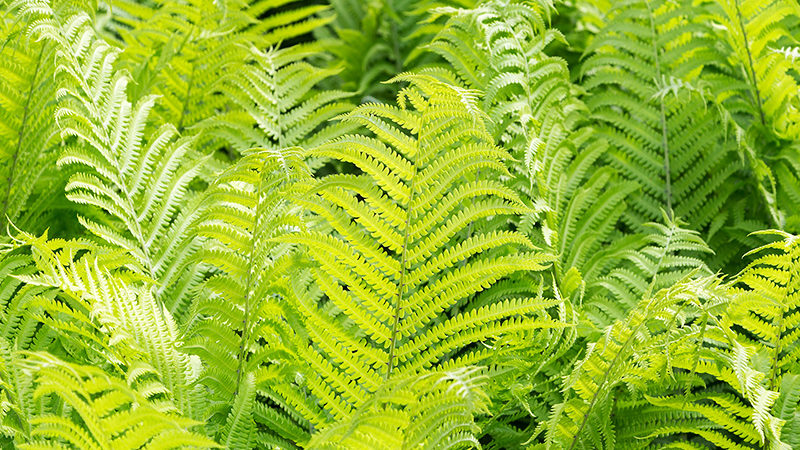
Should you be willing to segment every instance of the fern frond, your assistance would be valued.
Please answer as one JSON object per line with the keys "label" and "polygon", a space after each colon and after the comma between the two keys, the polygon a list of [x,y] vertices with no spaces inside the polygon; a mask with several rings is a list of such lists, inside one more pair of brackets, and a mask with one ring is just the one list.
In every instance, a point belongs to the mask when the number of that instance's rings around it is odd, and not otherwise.
{"label": "fern frond", "polygon": [[51,395],[57,397],[70,410],[75,412],[73,417],[48,414],[32,420],[31,442],[20,446],[27,449],[66,448],[95,449],[144,448],[203,448],[218,447],[215,442],[190,429],[199,423],[181,416],[162,412],[150,406],[147,399],[126,384],[124,380],[113,376],[95,367],[71,364],[45,353],[22,353],[17,362],[24,369],[35,373],[36,384],[35,399]]}
{"label": "fern frond", "polygon": [[760,255],[736,278],[737,284],[734,294],[736,298],[735,306],[730,308],[728,321],[742,329],[742,340],[764,350],[768,363],[768,389],[776,390],[780,387],[783,375],[789,373],[797,373],[800,368],[797,347],[798,343],[797,322],[800,318],[800,246],[797,242],[797,237],[783,232],[768,232],[781,238],[749,253]]}
{"label": "fern frond", "polygon": [[200,392],[193,384],[198,375],[196,364],[189,356],[178,352],[179,341],[176,325],[171,315],[153,296],[150,284],[139,276],[119,269],[130,262],[130,258],[117,250],[111,251],[99,249],[93,244],[74,241],[45,240],[45,238],[22,235],[20,244],[31,248],[37,272],[15,276],[29,286],[40,286],[48,290],[33,298],[27,308],[33,312],[41,308],[35,315],[38,320],[61,333],[65,340],[86,352],[85,360],[100,363],[119,374],[135,366],[148,369],[156,377],[143,377],[146,381],[164,384],[152,392],[165,410],[177,409],[192,417],[199,417]]}
{"label": "fern frond", "polygon": [[299,357],[308,361],[306,386],[336,420],[348,418],[384,380],[405,377],[443,367],[478,364],[492,353],[514,349],[485,350],[475,344],[518,332],[564,327],[543,312],[559,302],[542,299],[522,298],[471,308],[468,299],[509,274],[544,269],[550,257],[539,252],[520,250],[532,245],[519,233],[466,232],[470,225],[491,216],[516,214],[529,211],[513,192],[494,179],[493,174],[505,174],[505,152],[494,146],[483,124],[483,118],[473,100],[475,94],[420,75],[402,75],[395,80],[411,82],[399,92],[398,108],[374,104],[362,105],[341,119],[362,124],[376,136],[345,136],[318,147],[310,152],[353,163],[363,171],[361,175],[331,175],[309,184],[308,193],[295,200],[315,215],[309,220],[320,225],[304,233],[286,236],[280,240],[303,244],[317,265],[312,271],[315,286],[296,286],[295,307],[313,326],[308,329],[310,346],[300,349]]}
{"label": "fern frond", "polygon": [[758,356],[734,342],[731,351],[704,345],[702,341],[721,337],[724,342],[729,341],[713,326],[707,329],[700,328],[692,333],[700,333],[697,337],[699,346],[688,346],[670,359],[674,372],[673,379],[659,386],[650,386],[643,399],[619,402],[616,412],[619,416],[617,423],[621,431],[618,436],[620,448],[646,448],[653,445],[689,445],[693,448],[724,448],[737,449],[760,448],[791,448],[779,437],[782,420],[772,414],[771,410],[779,393],[763,388],[764,374],[752,368]]}
{"label": "fern frond", "polygon": [[588,58],[582,66],[582,73],[587,79],[583,86],[590,92],[586,102],[611,147],[609,163],[629,179],[639,184],[642,194],[633,200],[625,222],[635,229],[647,222],[660,219],[660,208],[684,218],[696,229],[701,229],[711,222],[737,187],[734,176],[740,166],[726,138],[721,120],[698,93],[680,88],[675,95],[660,95],[664,80],[679,78],[691,81],[709,60],[704,48],[706,44],[697,24],[692,19],[698,14],[688,2],[634,0],[619,3],[609,14],[609,22],[587,49]]}
{"label": "fern frond", "polygon": [[683,228],[680,219],[670,220],[664,213],[664,224],[656,223],[645,224],[651,231],[645,236],[642,247],[623,251],[623,260],[627,263],[614,269],[595,282],[599,292],[591,293],[583,311],[596,326],[603,328],[615,320],[619,320],[643,298],[648,298],[661,289],[668,288],[684,278],[690,273],[699,271],[706,275],[710,275],[710,271],[702,259],[703,255],[712,252],[696,231]]}
{"label": "fern frond", "polygon": [[0,23],[0,58],[5,62],[0,69],[0,153],[0,224],[8,225],[8,221],[24,228],[39,227],[37,217],[47,213],[48,206],[52,207],[57,196],[42,197],[39,193],[46,192],[65,181],[58,176],[51,174],[57,154],[55,138],[57,134],[54,117],[56,88],[53,67],[47,62],[53,57],[54,46],[46,42],[36,42],[28,36],[20,17],[13,13],[13,8],[9,8]]}
{"label": "fern frond", "polygon": [[725,47],[724,54],[727,64],[734,68],[730,77],[744,83],[744,89],[737,89],[737,84],[720,77],[720,81],[726,84],[717,88],[728,103],[732,103],[735,99],[727,99],[734,96],[745,97],[749,105],[744,112],[731,105],[732,112],[749,115],[747,119],[769,129],[782,138],[795,139],[800,135],[800,114],[797,97],[798,83],[792,73],[797,70],[790,52],[781,51],[781,47],[794,44],[795,40],[787,26],[786,19],[790,17],[800,17],[800,8],[795,2],[779,0],[753,1],[724,0],[707,4],[709,13],[707,17],[720,41]]}
{"label": "fern frond", "polygon": [[[276,151],[262,150],[251,152],[218,176],[208,193],[208,206],[197,224],[198,233],[210,238],[201,254],[205,262],[219,271],[205,282],[206,293],[193,306],[195,323],[189,323],[190,341],[182,348],[201,357],[205,370],[200,380],[209,390],[213,414],[227,414],[228,418],[224,429],[220,431],[222,441],[248,441],[255,438],[255,425],[250,414],[256,403],[256,392],[267,384],[286,382],[277,363],[288,358],[297,344],[286,339],[293,334],[290,325],[279,318],[288,314],[279,299],[285,289],[285,277],[288,270],[300,261],[292,247],[274,242],[275,237],[304,228],[296,212],[286,200],[285,194],[299,181],[309,176],[297,149]],[[272,409],[271,420],[284,420],[287,428],[300,428],[280,409],[264,405],[268,398],[274,403],[281,399],[266,391],[258,391],[261,395],[262,415]],[[274,434],[289,439],[306,440],[295,433],[284,435],[279,428],[263,432],[262,439]]]}
{"label": "fern frond", "polygon": [[719,281],[714,276],[684,280],[645,298],[624,318],[608,326],[596,340],[588,344],[585,355],[564,382],[564,400],[553,407],[551,417],[546,426],[546,441],[548,446],[558,448],[615,448],[616,433],[612,418],[619,386],[626,386],[629,392],[643,392],[650,386],[656,386],[663,383],[672,361],[672,354],[679,353],[685,341],[675,334],[681,329],[680,319],[693,316],[692,310],[700,309],[701,299],[720,295]]}
{"label": "fern frond", "polygon": [[[324,12],[329,8],[323,5],[305,5],[301,2],[281,0],[266,0],[233,3],[198,0],[182,3],[160,1],[145,5],[127,0],[116,0],[111,3],[114,21],[108,25],[111,38],[120,40],[124,50],[120,57],[122,66],[134,74],[137,84],[131,87],[134,102],[149,95],[158,95],[154,120],[158,125],[173,124],[181,134],[193,127],[221,113],[233,111],[241,113],[234,100],[244,101],[245,97],[231,98],[221,86],[221,81],[232,71],[240,70],[241,62],[249,59],[249,49],[254,46],[261,49],[281,46],[285,42],[296,40],[331,21]],[[210,144],[204,137],[199,145],[205,147]],[[211,143],[214,149],[221,143]]]}
{"label": "fern frond", "polygon": [[294,146],[314,146],[354,128],[341,123],[327,124],[331,119],[352,109],[352,105],[343,100],[352,94],[338,90],[318,88],[321,84],[339,72],[336,68],[317,68],[306,60],[322,50],[319,46],[306,45],[284,48],[274,48],[263,51],[251,47],[249,54],[238,64],[230,64],[228,68],[229,73],[218,81],[220,91],[239,108],[205,121],[201,126],[230,144],[234,150],[243,153],[252,148],[284,149]]}
{"label": "fern frond", "polygon": [[551,248],[558,258],[553,267],[554,277],[560,280],[571,270],[583,275],[582,283],[591,286],[599,274],[614,262],[612,255],[599,256],[610,244],[616,225],[625,209],[624,199],[633,192],[635,184],[620,180],[610,168],[597,169],[595,164],[609,148],[582,119],[586,107],[576,98],[579,88],[572,84],[565,61],[549,55],[546,49],[551,43],[563,41],[563,37],[556,29],[546,26],[550,8],[547,4],[524,2],[486,2],[473,9],[442,9],[453,16],[429,47],[448,61],[456,73],[450,78],[459,79],[468,86],[488,90],[481,105],[491,120],[490,130],[498,143],[508,148],[517,161],[512,166],[517,190],[525,193],[538,211],[523,217],[518,228],[532,237],[536,244]]}
{"label": "fern frond", "polygon": [[130,251],[137,259],[136,268],[144,275],[159,282],[158,295],[174,311],[180,310],[187,301],[187,287],[197,283],[197,276],[193,268],[186,269],[198,245],[189,227],[200,209],[197,198],[193,199],[190,184],[197,175],[204,160],[193,152],[191,139],[177,136],[175,128],[169,125],[159,128],[147,139],[143,139],[154,98],[147,97],[134,104],[129,103],[126,92],[129,80],[125,73],[114,69],[117,51],[95,37],[88,15],[79,14],[70,18],[63,26],[53,19],[44,19],[35,26],[37,33],[57,45],[58,72],[62,83],[59,93],[60,105],[56,115],[60,125],[63,139],[75,138],[63,152],[58,162],[59,166],[76,166],[78,171],[70,177],[66,187],[67,197],[74,202],[96,208],[94,217],[81,216],[79,220],[87,230],[109,243]]}
{"label": "fern frond", "polygon": [[466,367],[406,378],[395,379],[385,384],[376,392],[347,420],[329,425],[316,434],[308,444],[308,448],[316,449],[343,448],[364,449],[459,448],[480,447],[475,435],[477,428],[473,421],[474,415],[485,412],[489,400],[482,389],[486,376],[480,367]]}

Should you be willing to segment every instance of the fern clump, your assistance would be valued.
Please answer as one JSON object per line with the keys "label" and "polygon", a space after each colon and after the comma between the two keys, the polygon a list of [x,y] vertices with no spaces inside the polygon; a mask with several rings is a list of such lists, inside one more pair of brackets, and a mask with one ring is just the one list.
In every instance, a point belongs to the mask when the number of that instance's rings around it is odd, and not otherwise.
{"label": "fern clump", "polygon": [[795,0],[394,0],[127,1],[0,0],[0,447],[36,449],[308,448],[787,449],[800,447],[800,303],[800,212],[800,119],[798,107],[800,9]]}

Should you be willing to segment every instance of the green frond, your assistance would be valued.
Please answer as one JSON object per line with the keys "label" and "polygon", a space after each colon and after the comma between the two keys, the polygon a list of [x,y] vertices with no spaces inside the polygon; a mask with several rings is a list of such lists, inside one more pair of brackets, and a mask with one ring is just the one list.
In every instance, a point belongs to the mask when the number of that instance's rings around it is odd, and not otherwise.
{"label": "green frond", "polygon": [[36,388],[33,398],[56,397],[72,413],[64,416],[43,415],[32,420],[31,442],[19,446],[25,449],[67,448],[90,449],[162,448],[202,448],[219,447],[215,442],[190,429],[199,423],[179,415],[161,412],[151,406],[146,398],[126,384],[124,380],[95,367],[70,364],[46,353],[22,353],[16,363],[25,370],[35,372]]}
{"label": "green frond", "polygon": [[[744,97],[748,105],[746,109],[747,120],[765,127],[781,138],[796,139],[800,134],[800,112],[798,108],[796,93],[798,88],[797,80],[792,73],[797,70],[790,52],[785,51],[785,45],[794,45],[795,40],[787,26],[787,18],[800,16],[800,8],[795,2],[780,0],[754,1],[722,0],[706,3],[708,14],[707,18],[713,25],[714,31],[724,49],[721,55],[731,69],[731,78],[740,80],[743,86],[737,89],[735,84],[729,82],[717,88],[728,103],[734,102],[736,97]],[[732,110],[738,112],[735,106],[731,105]]]}
{"label": "green frond", "polygon": [[797,447],[800,443],[800,412],[798,412],[798,408],[800,401],[800,390],[798,384],[798,375],[794,374],[787,374],[782,378],[779,390],[780,396],[776,402],[773,410],[775,416],[785,422],[781,430],[781,440],[793,448]]}
{"label": "green frond", "polygon": [[469,87],[487,89],[481,106],[491,119],[490,130],[496,141],[508,149],[517,161],[510,166],[516,178],[514,189],[527,195],[536,212],[524,215],[518,229],[531,236],[536,244],[548,248],[558,256],[552,272],[558,280],[571,270],[584,275],[584,286],[592,286],[597,276],[615,261],[612,254],[603,255],[603,248],[618,246],[615,228],[625,209],[625,199],[633,193],[636,184],[622,180],[608,167],[598,168],[593,165],[607,152],[608,146],[583,119],[586,107],[576,98],[580,88],[571,82],[565,60],[550,56],[546,50],[551,43],[564,41],[564,37],[547,23],[549,6],[528,2],[485,2],[473,9],[444,10],[453,15],[430,46],[430,50],[444,57],[456,73],[442,77],[459,79]]}
{"label": "green frond", "polygon": [[743,341],[763,351],[767,366],[768,380],[767,386],[771,390],[777,390],[781,385],[781,380],[784,374],[796,373],[798,369],[798,356],[796,348],[798,340],[797,322],[800,318],[799,302],[800,280],[798,273],[800,266],[800,249],[796,236],[777,231],[769,233],[777,235],[780,239],[750,252],[758,255],[736,279],[737,283],[733,291],[736,301],[735,305],[730,308],[728,314],[728,323],[735,323],[740,330]]}
{"label": "green frond", "polygon": [[26,36],[24,24],[10,9],[0,22],[0,57],[4,62],[0,70],[0,152],[0,224],[7,225],[7,221],[26,228],[40,227],[40,221],[53,220],[53,218],[40,218],[47,206],[55,203],[56,198],[41,198],[39,193],[53,188],[60,189],[64,179],[51,173],[57,154],[55,116],[55,96],[58,86],[54,81],[54,68],[47,62],[53,57],[54,46],[44,42],[37,42]]}
{"label": "green frond", "polygon": [[[218,269],[217,273],[206,281],[204,292],[193,308],[193,318],[188,327],[190,339],[182,349],[200,356],[205,369],[200,381],[209,388],[211,400],[222,409],[212,414],[226,414],[228,418],[219,441],[241,441],[233,447],[247,447],[244,443],[257,438],[250,411],[257,405],[262,405],[264,414],[271,410],[270,419],[293,423],[295,419],[286,416],[284,412],[256,401],[256,390],[262,382],[259,371],[289,357],[296,343],[287,340],[293,333],[289,325],[279,318],[287,314],[279,299],[285,289],[282,279],[292,265],[299,262],[292,247],[276,242],[276,238],[303,227],[295,209],[284,198],[295,184],[309,176],[308,170],[300,159],[299,149],[279,150],[255,149],[217,177],[207,194],[207,207],[197,223],[198,233],[209,238],[200,256],[205,263]],[[285,435],[278,429],[267,433],[290,439],[297,439],[296,434]],[[272,375],[282,380],[287,375],[280,373]],[[276,394],[264,393],[266,399]]]}
{"label": "green frond", "polygon": [[[115,0],[109,4],[113,12],[112,21],[106,24],[107,34],[125,50],[121,55],[121,65],[133,74],[138,83],[131,88],[135,100],[150,95],[158,95],[154,121],[159,125],[172,124],[182,133],[216,116],[224,110],[236,115],[245,112],[236,104],[246,99],[231,97],[220,84],[227,74],[241,70],[242,62],[248,59],[251,47],[262,49],[277,47],[285,42],[297,39],[332,21],[325,13],[328,8],[323,5],[304,5],[301,1],[267,0],[248,2],[218,2],[206,0],[195,0],[183,3],[161,2],[146,4],[124,0]],[[202,137],[200,146],[218,148],[221,144]]]}
{"label": "green frond", "polygon": [[254,48],[237,63],[228,64],[226,75],[217,82],[219,91],[238,107],[227,113],[218,115],[203,122],[200,126],[211,134],[219,136],[237,151],[243,154],[252,148],[282,149],[294,146],[314,146],[349,129],[341,123],[330,124],[326,122],[352,109],[352,105],[344,101],[350,94],[344,91],[319,88],[321,84],[338,73],[338,69],[316,67],[306,60],[321,50],[317,46],[294,46],[286,48],[269,48],[264,51]]}
{"label": "green frond", "polygon": [[680,444],[690,445],[694,448],[724,448],[737,449],[760,448],[790,448],[779,436],[783,420],[771,413],[779,393],[763,388],[764,374],[752,368],[758,357],[734,341],[727,349],[705,344],[703,340],[721,339],[721,342],[731,342],[722,335],[726,332],[707,324],[700,327],[697,345],[690,345],[675,353],[669,361],[673,367],[672,379],[658,387],[650,386],[642,399],[619,402],[617,412],[619,416],[618,423],[624,434],[617,435],[622,448],[645,448],[657,444],[674,446]]}
{"label": "green frond", "polygon": [[711,274],[701,257],[712,252],[696,231],[683,228],[680,219],[670,220],[664,213],[664,223],[650,223],[645,225],[651,230],[640,241],[641,247],[623,251],[621,258],[624,263],[598,278],[594,284],[595,291],[589,293],[583,312],[588,320],[599,328],[603,328],[615,320],[619,320],[643,298],[648,298],[661,289],[668,288],[691,273]]}
{"label": "green frond", "polygon": [[472,448],[481,447],[475,435],[474,415],[485,412],[489,400],[482,388],[486,381],[484,371],[478,367],[465,367],[446,371],[396,379],[384,384],[379,391],[372,394],[350,418],[327,426],[314,435],[307,447],[313,449],[406,449]]}
{"label": "green frond", "polygon": [[59,166],[77,167],[65,187],[69,200],[95,208],[91,215],[80,217],[81,224],[89,231],[110,244],[125,248],[138,259],[137,269],[145,276],[160,282],[157,294],[172,311],[179,311],[186,303],[187,290],[183,286],[197,284],[197,275],[193,268],[186,270],[198,245],[190,227],[201,208],[197,198],[193,198],[191,183],[198,175],[204,159],[192,152],[192,138],[179,137],[171,125],[162,126],[145,139],[149,114],[155,100],[151,97],[144,97],[134,104],[129,101],[126,90],[130,80],[127,74],[113,67],[119,52],[95,37],[88,15],[79,14],[72,17],[62,26],[53,19],[44,19],[35,26],[36,31],[48,41],[61,47],[56,53],[61,87],[58,94],[60,101],[56,115],[63,139],[69,142],[58,162]]}
{"label": "green frond", "polygon": [[[359,122],[376,136],[348,136],[317,147],[309,152],[348,161],[362,169],[362,174],[347,177],[333,176],[314,181],[295,201],[314,214],[309,222],[323,221],[328,231],[310,231],[283,237],[280,241],[302,243],[317,266],[311,273],[320,293],[301,285],[295,288],[294,308],[314,326],[309,328],[310,347],[298,349],[316,374],[307,374],[314,382],[305,385],[336,419],[348,418],[381,384],[383,378],[405,377],[447,366],[452,358],[464,364],[478,364],[490,354],[514,351],[511,347],[487,353],[472,345],[502,336],[540,329],[563,328],[563,324],[552,320],[545,312],[559,303],[540,299],[522,298],[470,308],[470,298],[512,273],[544,270],[552,257],[532,250],[530,242],[520,233],[486,233],[470,226],[492,215],[511,215],[529,211],[512,191],[491,179],[506,172],[504,151],[494,146],[473,101],[475,94],[421,75],[400,75],[396,81],[408,81],[411,85],[401,89],[398,99],[399,109],[369,104],[357,108],[341,120]],[[318,334],[321,329],[332,330],[333,334]]]}
{"label": "green frond", "polygon": [[[669,375],[676,354],[680,354],[683,345],[695,348],[692,342],[681,338],[683,321],[689,321],[701,311],[703,299],[725,294],[715,276],[683,280],[642,299],[625,318],[609,325],[598,338],[588,344],[584,355],[564,381],[564,400],[553,407],[546,429],[546,443],[552,448],[616,448],[617,433],[615,427],[625,430],[626,424],[621,417],[619,425],[613,424],[617,399],[623,385],[626,392],[634,394],[644,392],[650,387],[662,385]],[[693,373],[699,369],[690,367]]]}
{"label": "green frond", "polygon": [[610,147],[608,162],[623,175],[639,185],[641,194],[633,198],[625,221],[636,230],[643,223],[660,219],[660,208],[684,218],[696,229],[701,229],[709,224],[736,188],[734,175],[741,168],[724,133],[725,128],[718,114],[707,106],[702,96],[688,89],[680,89],[669,95],[658,95],[664,88],[662,81],[674,77],[691,81],[710,59],[704,49],[706,37],[701,34],[702,28],[693,19],[699,13],[687,2],[635,0],[619,3],[608,15],[609,21],[586,50],[588,56],[581,69],[586,81],[583,85],[589,92],[586,103]]}
{"label": "green frond", "polygon": [[35,272],[15,276],[28,285],[43,288],[41,293],[32,298],[26,308],[37,320],[58,331],[70,345],[85,352],[84,357],[120,374],[133,366],[148,367],[156,379],[149,381],[161,384],[152,394],[157,398],[167,394],[162,408],[177,410],[189,416],[198,416],[199,390],[192,384],[197,377],[196,362],[186,355],[178,352],[180,344],[176,325],[170,313],[154,298],[150,284],[137,275],[120,269],[130,263],[131,258],[118,251],[99,248],[89,242],[48,240],[43,237],[22,236],[19,245],[29,246],[36,266]]}

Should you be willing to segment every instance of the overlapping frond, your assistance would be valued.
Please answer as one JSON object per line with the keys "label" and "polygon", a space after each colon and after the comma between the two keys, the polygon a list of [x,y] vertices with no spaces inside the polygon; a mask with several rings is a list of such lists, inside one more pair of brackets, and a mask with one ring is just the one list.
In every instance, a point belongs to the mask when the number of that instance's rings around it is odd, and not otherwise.
{"label": "overlapping frond", "polygon": [[[290,324],[281,319],[287,312],[279,299],[285,290],[287,271],[300,260],[292,246],[275,242],[274,238],[302,229],[303,225],[296,211],[286,199],[293,185],[310,175],[301,160],[298,148],[281,151],[261,150],[252,152],[217,177],[208,195],[208,206],[198,224],[199,233],[210,238],[202,255],[204,261],[219,271],[205,282],[205,293],[194,305],[196,324],[190,325],[191,340],[183,348],[200,356],[204,366],[202,382],[212,393],[212,416],[220,415],[226,419],[220,442],[255,439],[255,420],[266,424],[259,439],[283,439],[287,442],[308,440],[306,434],[299,425],[275,426],[277,421],[291,424],[296,418],[282,410],[279,397],[271,393],[268,385],[292,382],[287,375],[294,343],[286,339],[294,334]],[[256,391],[262,413],[253,417],[252,409],[256,403]]]}
{"label": "overlapping frond", "polygon": [[395,379],[383,385],[349,418],[326,427],[315,435],[306,448],[315,449],[430,449],[479,448],[473,416],[485,412],[489,399],[482,389],[486,377],[481,367],[465,367],[406,378]]}
{"label": "overlapping frond", "polygon": [[755,344],[764,351],[767,360],[768,388],[776,391],[781,385],[781,379],[785,373],[796,373],[800,370],[797,323],[800,319],[800,248],[796,236],[778,232],[774,232],[781,239],[750,252],[760,254],[737,278],[736,303],[729,310],[729,323],[734,324],[742,330],[741,336],[745,342]]}
{"label": "overlapping frond", "polygon": [[0,67],[0,140],[0,221],[4,230],[9,220],[18,226],[29,227],[39,227],[36,218],[44,214],[55,202],[58,196],[43,196],[39,194],[53,188],[62,189],[63,180],[51,172],[58,152],[54,138],[57,133],[54,114],[57,84],[53,76],[54,68],[49,63],[55,47],[46,42],[38,42],[26,33],[25,24],[9,7],[0,22],[0,59],[3,63]]}
{"label": "overlapping frond", "polygon": [[[585,355],[565,381],[564,401],[554,406],[552,417],[546,426],[546,443],[552,448],[646,448],[650,445],[670,443],[688,448],[750,448],[772,442],[780,444],[778,438],[781,422],[769,411],[779,395],[763,387],[764,374],[751,367],[752,354],[734,341],[730,341],[716,323],[708,319],[709,315],[726,303],[726,287],[714,276],[686,279],[643,299],[626,318],[609,326],[597,340],[589,344]],[[715,339],[721,345],[728,345],[729,352],[704,342]]]}
{"label": "overlapping frond", "polygon": [[[793,74],[797,69],[791,50],[797,41],[789,29],[787,18],[800,16],[800,8],[796,2],[781,0],[747,1],[735,0],[720,0],[704,4],[709,10],[708,18],[724,49],[722,56],[728,58],[725,62],[733,69],[728,77],[719,76],[714,80],[720,85],[715,87],[734,114],[747,126],[747,122],[754,121],[785,139],[796,139],[800,134],[800,113],[797,94],[798,82]],[[746,107],[736,100],[746,100]]]}
{"label": "overlapping frond", "polygon": [[227,68],[228,73],[220,78],[218,89],[238,107],[204,122],[202,126],[221,138],[237,151],[243,154],[252,148],[284,149],[294,146],[314,146],[341,134],[350,128],[341,123],[328,123],[335,117],[352,109],[352,105],[344,101],[350,94],[343,91],[331,89],[319,89],[319,85],[340,71],[335,68],[316,67],[307,61],[308,56],[318,53],[322,47],[310,44],[281,48],[272,48],[263,52],[255,48],[237,64],[232,64]]}
{"label": "overlapping frond", "polygon": [[58,161],[59,166],[77,167],[66,186],[67,197],[75,203],[95,207],[78,218],[86,229],[110,244],[128,250],[137,260],[136,267],[142,274],[159,282],[158,295],[169,300],[168,306],[175,311],[185,304],[187,293],[197,281],[193,268],[187,266],[198,245],[189,226],[199,210],[198,199],[194,198],[190,184],[199,172],[203,159],[193,152],[191,138],[180,137],[173,126],[165,125],[144,137],[148,127],[148,116],[155,98],[147,97],[132,105],[127,98],[128,74],[113,67],[118,51],[96,38],[89,17],[78,13],[62,25],[52,17],[38,21],[34,29],[46,40],[60,46],[56,52],[61,86],[58,95],[60,101],[56,116],[61,128],[62,138],[68,142]]}
{"label": "overlapping frond", "polygon": [[616,225],[625,209],[625,198],[631,194],[635,185],[620,179],[610,168],[598,168],[594,165],[607,151],[608,145],[584,121],[585,106],[577,99],[578,87],[572,83],[565,60],[548,55],[548,45],[565,40],[560,32],[546,25],[551,7],[545,3],[489,1],[471,9],[440,9],[453,16],[428,47],[448,60],[456,79],[470,87],[487,90],[481,106],[491,119],[490,130],[498,143],[509,149],[516,160],[511,166],[516,178],[514,187],[528,196],[532,204],[542,212],[524,217],[519,226],[536,244],[551,248],[558,257],[554,266],[555,277],[561,279],[571,270],[583,275],[584,284],[592,285],[595,277],[613,262],[615,255],[603,250],[620,244],[611,245]]}
{"label": "overlapping frond", "polygon": [[676,446],[693,449],[721,448],[728,449],[750,449],[763,448],[792,449],[782,437],[783,419],[773,412],[779,394],[764,387],[765,374],[753,368],[758,364],[758,355],[726,337],[724,332],[713,324],[700,321],[697,327],[684,335],[692,342],[670,357],[671,377],[645,388],[643,396],[618,401],[615,409],[618,448],[648,448],[654,446]]}
{"label": "overlapping frond", "polygon": [[711,273],[701,257],[712,252],[696,231],[683,228],[680,219],[671,220],[664,215],[664,223],[653,223],[645,224],[652,230],[640,242],[642,246],[638,248],[620,249],[622,259],[625,263],[611,270],[596,282],[597,291],[590,293],[583,311],[587,319],[598,327],[603,328],[615,320],[620,320],[643,298],[648,298],[661,289],[668,288],[687,276],[691,272],[701,271],[707,275]]}
{"label": "overlapping frond", "polygon": [[84,358],[120,375],[128,371],[138,374],[131,379],[147,386],[145,395],[166,410],[178,410],[191,417],[201,417],[199,390],[192,384],[198,375],[197,364],[188,356],[179,352],[180,341],[176,325],[171,315],[154,297],[150,284],[139,275],[120,269],[129,263],[131,258],[118,250],[104,250],[92,244],[75,241],[48,240],[44,237],[21,235],[18,245],[30,248],[36,271],[14,275],[28,286],[40,289],[24,308],[38,320],[60,334],[62,338],[45,349],[53,353],[60,348],[68,354],[81,354]]}
{"label": "overlapping frond", "polygon": [[453,15],[428,48],[446,59],[460,81],[470,88],[484,90],[486,94],[482,98],[482,108],[489,116],[489,131],[519,158],[523,157],[529,148],[540,143],[553,127],[560,126],[564,129],[570,129],[570,113],[582,106],[574,97],[574,87],[570,82],[565,60],[547,55],[545,49],[551,42],[564,39],[558,30],[545,26],[550,10],[534,2],[488,2],[482,3],[473,9],[439,8],[436,12]]}
{"label": "overlapping frond", "polygon": [[123,378],[114,377],[99,368],[68,363],[46,353],[22,353],[15,363],[31,373],[35,373],[36,387],[33,398],[40,399],[51,396],[62,402],[62,408],[71,413],[63,415],[45,414],[32,420],[31,441],[19,447],[26,449],[103,449],[140,448],[165,449],[218,447],[214,441],[191,429],[200,423],[182,416],[163,412],[153,408],[142,394],[128,385]]}
{"label": "overlapping frond", "polygon": [[249,58],[251,47],[262,49],[276,48],[296,40],[331,21],[330,15],[323,13],[329,8],[325,5],[283,0],[265,0],[242,2],[220,2],[208,0],[194,0],[187,2],[157,1],[150,5],[126,0],[111,1],[117,23],[110,24],[112,36],[119,36],[124,47],[121,62],[139,81],[133,88],[134,100],[149,95],[157,95],[156,116],[158,125],[172,124],[181,132],[214,117],[218,114],[233,111],[242,112],[232,96],[219,86],[229,73],[241,70],[241,62]]}
{"label": "overlapping frond", "polygon": [[669,89],[674,79],[693,79],[710,59],[704,49],[709,45],[694,20],[698,13],[689,2],[633,0],[618,3],[608,15],[609,21],[585,52],[590,55],[582,66],[584,86],[589,92],[586,102],[610,146],[608,162],[627,178],[639,184],[641,194],[631,200],[626,222],[636,230],[645,222],[659,220],[661,208],[685,219],[695,229],[701,229],[711,222],[737,187],[735,173],[741,166],[733,151],[734,141],[726,139],[724,122],[713,108],[708,107],[701,91],[683,88]]}
{"label": "overlapping frond", "polygon": [[472,346],[479,342],[489,342],[503,334],[532,330],[564,327],[546,314],[546,309],[559,302],[538,298],[516,298],[471,308],[469,298],[511,273],[543,270],[551,257],[531,249],[529,240],[517,232],[479,232],[469,226],[496,215],[512,215],[529,211],[514,193],[490,174],[507,172],[502,162],[508,154],[493,145],[474,100],[476,93],[447,85],[427,76],[402,75],[395,80],[412,83],[400,91],[397,107],[375,104],[362,105],[341,119],[364,124],[375,136],[347,135],[313,149],[312,154],[351,162],[361,169],[361,175],[330,175],[310,184],[308,193],[295,200],[315,215],[310,220],[323,222],[317,228],[284,239],[304,245],[317,266],[311,270],[318,289],[299,286],[295,306],[308,324],[309,345],[297,350],[308,367],[303,387],[315,395],[331,418],[340,420],[350,416],[385,379],[410,376],[427,370],[472,364],[514,348]]}

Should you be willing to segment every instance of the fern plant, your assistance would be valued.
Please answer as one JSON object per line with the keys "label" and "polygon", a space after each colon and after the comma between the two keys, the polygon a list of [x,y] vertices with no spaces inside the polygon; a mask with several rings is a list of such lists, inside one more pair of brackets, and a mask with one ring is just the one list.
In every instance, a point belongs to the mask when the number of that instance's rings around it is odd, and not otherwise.
{"label": "fern plant", "polygon": [[515,250],[532,247],[526,237],[514,232],[489,233],[469,232],[469,224],[491,215],[520,213],[528,210],[514,193],[500,183],[479,175],[503,170],[504,152],[492,144],[471,93],[424,76],[402,75],[395,79],[412,83],[400,91],[397,108],[367,103],[342,118],[364,124],[376,136],[346,135],[311,151],[315,154],[338,158],[357,164],[363,175],[330,175],[310,184],[307,194],[296,200],[314,214],[310,221],[323,222],[312,231],[285,237],[286,241],[305,245],[317,266],[310,272],[315,285],[297,285],[293,306],[308,324],[309,343],[298,348],[299,356],[307,363],[305,388],[321,403],[305,417],[317,426],[349,417],[383,381],[410,376],[434,368],[448,368],[477,363],[497,352],[513,351],[514,346],[480,348],[471,345],[500,334],[562,327],[545,312],[558,302],[532,298],[511,299],[473,308],[469,298],[503,277],[519,271],[543,270],[550,258],[545,254]]}
{"label": "fern plant", "polygon": [[191,427],[199,423],[181,417],[167,414],[152,407],[141,393],[131,389],[123,379],[109,377],[107,373],[95,367],[70,364],[49,355],[40,353],[29,355],[18,363],[24,370],[36,373],[36,389],[33,394],[35,399],[54,395],[69,410],[73,411],[74,417],[45,415],[34,420],[30,443],[20,446],[27,449],[64,448],[103,449],[122,448],[163,448],[196,447],[207,448],[218,447],[213,441],[198,433],[191,431]]}
{"label": "fern plant", "polygon": [[796,339],[798,155],[796,42],[800,13],[794,0],[573,0],[378,0],[133,1],[0,0],[0,431],[1,448],[551,448],[789,449],[800,446],[800,372]]}
{"label": "fern plant", "polygon": [[673,80],[703,68],[704,62],[702,40],[689,39],[695,28],[691,6],[676,2],[631,1],[619,4],[607,14],[612,18],[586,50],[592,54],[580,68],[587,80],[584,86],[592,94],[586,101],[612,147],[610,163],[627,177],[640,185],[641,195],[633,204],[626,222],[632,225],[659,219],[659,208],[683,218],[695,227],[701,228],[708,225],[737,187],[733,176],[739,168],[730,144],[726,142],[718,116],[708,107],[700,94],[690,89],[669,89]]}

